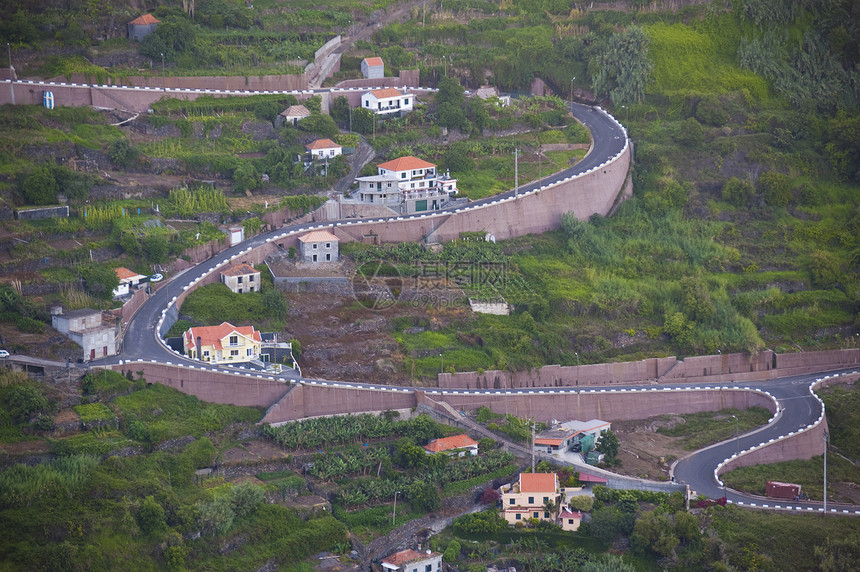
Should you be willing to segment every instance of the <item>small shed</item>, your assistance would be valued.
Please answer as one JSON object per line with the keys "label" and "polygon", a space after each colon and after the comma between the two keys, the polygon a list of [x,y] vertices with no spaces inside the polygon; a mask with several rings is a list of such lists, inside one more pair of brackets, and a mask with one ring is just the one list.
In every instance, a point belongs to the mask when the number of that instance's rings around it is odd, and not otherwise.
{"label": "small shed", "polygon": [[310,116],[310,112],[304,105],[292,105],[279,114],[275,121],[276,127],[289,123],[296,127],[299,121]]}
{"label": "small shed", "polygon": [[128,23],[128,38],[134,40],[141,41],[155,30],[160,21],[150,14],[144,14]]}
{"label": "small shed", "polygon": [[361,71],[364,78],[369,79],[384,78],[384,63],[382,59],[378,57],[371,57],[369,58],[365,58],[361,63]]}

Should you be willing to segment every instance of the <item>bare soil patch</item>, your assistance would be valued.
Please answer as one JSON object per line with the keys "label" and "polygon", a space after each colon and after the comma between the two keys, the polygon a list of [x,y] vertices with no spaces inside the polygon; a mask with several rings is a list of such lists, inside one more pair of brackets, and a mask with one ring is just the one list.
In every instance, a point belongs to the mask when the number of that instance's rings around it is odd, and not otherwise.
{"label": "bare soil patch", "polygon": [[223,453],[222,460],[225,465],[230,465],[246,463],[253,464],[271,460],[279,460],[288,458],[289,454],[280,449],[277,445],[267,440],[250,440],[248,441],[243,441],[240,446],[233,447]]}
{"label": "bare soil patch", "polygon": [[656,432],[659,427],[667,427],[684,421],[679,417],[674,417],[665,422],[661,416],[640,420],[613,422],[612,429],[618,436],[621,451],[618,456],[622,465],[611,470],[620,474],[656,480],[667,480],[669,476],[669,469],[673,461],[690,453],[682,447],[682,438],[666,436]]}

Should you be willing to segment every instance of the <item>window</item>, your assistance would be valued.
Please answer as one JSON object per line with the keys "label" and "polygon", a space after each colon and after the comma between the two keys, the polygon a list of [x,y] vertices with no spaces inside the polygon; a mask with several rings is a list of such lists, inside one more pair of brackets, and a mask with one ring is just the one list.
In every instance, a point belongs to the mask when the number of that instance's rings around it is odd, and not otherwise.
{"label": "window", "polygon": [[544,518],[549,518],[549,512],[545,511],[544,514]]}
{"label": "window", "polygon": [[327,249],[331,248],[331,243],[326,243],[326,244],[325,248]]}
{"label": "window", "polygon": [[229,337],[229,345],[233,346],[238,345],[238,336],[236,335],[232,335],[230,336]]}
{"label": "window", "polygon": [[521,520],[521,515],[520,513],[516,513],[515,518],[517,520]]}
{"label": "window", "polygon": [[546,503],[549,499],[549,497],[545,496],[543,498],[543,502]]}
{"label": "window", "polygon": [[510,505],[514,505],[515,504],[515,500],[514,498],[510,498],[509,503]]}
{"label": "window", "polygon": [[574,519],[568,519],[568,523],[569,525],[573,525],[574,523]]}
{"label": "window", "polygon": [[204,350],[203,352],[203,356],[206,358],[210,357],[210,350]]}
{"label": "window", "polygon": [[243,289],[241,287],[239,288],[238,289],[238,293],[243,293]]}
{"label": "window", "polygon": [[425,567],[425,572],[432,572],[432,564],[427,564]]}
{"label": "window", "polygon": [[530,497],[532,496],[528,497],[528,504],[534,504],[534,497]]}
{"label": "window", "polygon": [[249,282],[255,282],[255,276],[253,275],[249,275]]}
{"label": "window", "polygon": [[246,351],[246,356],[252,356],[253,354],[253,348],[247,348]]}
{"label": "window", "polygon": [[401,179],[405,179],[407,178],[407,174],[406,172],[402,172],[401,175]]}
{"label": "window", "polygon": [[316,249],[318,248],[318,244],[317,243],[313,243],[312,248],[312,249]]}
{"label": "window", "polygon": [[539,519],[539,512],[534,512],[533,515],[533,517],[537,519],[538,517]]}
{"label": "window", "polygon": [[237,279],[237,283],[239,284],[243,283],[243,277],[241,276],[240,275]]}
{"label": "window", "polygon": [[230,354],[232,358],[233,357],[238,357],[239,353],[239,350],[235,349],[237,350],[231,350]]}

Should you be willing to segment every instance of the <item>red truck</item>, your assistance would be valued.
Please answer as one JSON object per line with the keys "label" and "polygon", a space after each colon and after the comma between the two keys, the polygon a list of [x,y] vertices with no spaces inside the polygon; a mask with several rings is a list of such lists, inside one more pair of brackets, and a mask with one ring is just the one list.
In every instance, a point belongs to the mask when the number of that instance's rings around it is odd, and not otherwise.
{"label": "red truck", "polygon": [[766,497],[795,500],[801,497],[801,485],[774,481],[767,481],[766,488]]}

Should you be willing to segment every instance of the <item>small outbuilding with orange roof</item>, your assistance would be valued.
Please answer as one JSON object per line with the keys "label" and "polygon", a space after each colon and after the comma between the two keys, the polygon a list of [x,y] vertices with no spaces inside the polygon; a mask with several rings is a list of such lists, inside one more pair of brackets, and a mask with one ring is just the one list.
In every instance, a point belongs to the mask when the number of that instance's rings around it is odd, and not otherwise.
{"label": "small outbuilding with orange roof", "polygon": [[441,438],[433,440],[423,447],[426,453],[430,454],[443,453],[450,455],[450,456],[463,457],[467,455],[473,456],[477,456],[478,452],[478,442],[474,440],[467,435],[462,434],[449,437]]}
{"label": "small outbuilding with orange roof", "polygon": [[160,21],[150,14],[143,14],[128,23],[128,38],[134,40],[141,41],[155,30]]}
{"label": "small outbuilding with orange roof", "polygon": [[376,79],[384,77],[384,63],[382,59],[378,57],[371,57],[363,59],[361,63],[361,72],[365,79]]}

